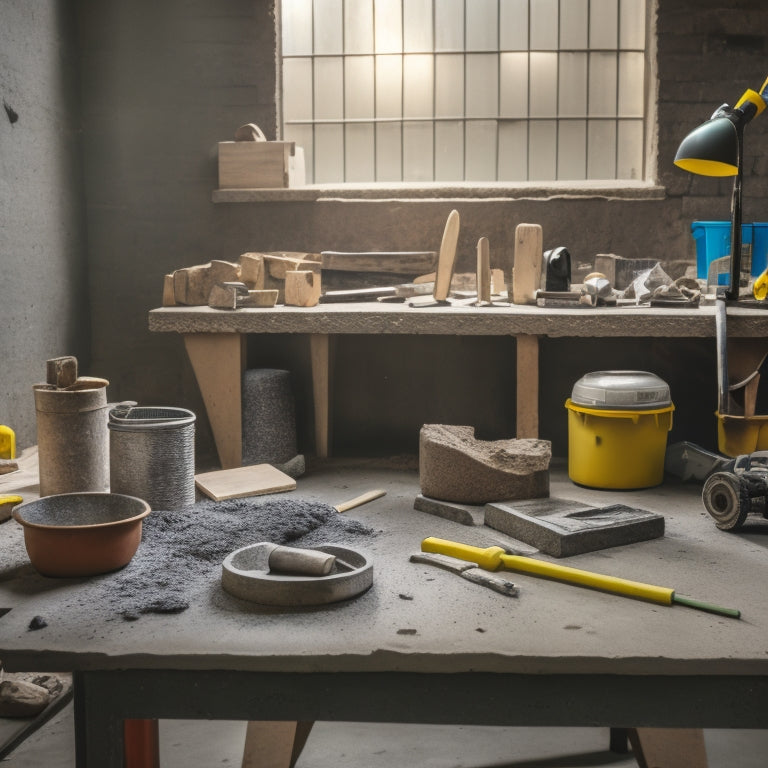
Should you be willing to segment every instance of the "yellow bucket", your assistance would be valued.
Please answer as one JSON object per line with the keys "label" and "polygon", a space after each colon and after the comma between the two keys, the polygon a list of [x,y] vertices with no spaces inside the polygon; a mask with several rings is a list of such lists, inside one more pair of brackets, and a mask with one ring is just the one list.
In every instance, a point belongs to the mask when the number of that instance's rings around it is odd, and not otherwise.
{"label": "yellow bucket", "polygon": [[718,450],[726,456],[734,457],[760,450],[768,450],[768,415],[759,415],[748,417],[742,416],[726,415],[716,412],[718,424]]}
{"label": "yellow bucket", "polygon": [[667,434],[671,429],[674,404],[656,409],[630,410],[597,409],[574,404],[569,397],[564,406],[568,409],[568,468],[570,480],[578,484],[599,489],[637,489],[655,486],[663,483]]}
{"label": "yellow bucket", "polygon": [[15,459],[16,455],[15,432],[9,427],[4,425],[0,425],[0,458],[5,459]]}

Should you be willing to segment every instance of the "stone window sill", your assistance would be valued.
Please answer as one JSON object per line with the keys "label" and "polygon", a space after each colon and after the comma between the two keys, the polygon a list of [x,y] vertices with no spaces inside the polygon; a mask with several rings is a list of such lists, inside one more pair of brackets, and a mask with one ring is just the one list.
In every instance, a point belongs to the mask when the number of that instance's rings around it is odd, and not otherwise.
{"label": "stone window sill", "polygon": [[645,181],[606,181],[551,182],[533,183],[457,183],[450,185],[435,183],[309,185],[290,188],[230,189],[217,189],[212,194],[213,203],[304,202],[316,202],[338,200],[478,200],[482,199],[495,200],[606,199],[659,201],[665,198],[665,188]]}

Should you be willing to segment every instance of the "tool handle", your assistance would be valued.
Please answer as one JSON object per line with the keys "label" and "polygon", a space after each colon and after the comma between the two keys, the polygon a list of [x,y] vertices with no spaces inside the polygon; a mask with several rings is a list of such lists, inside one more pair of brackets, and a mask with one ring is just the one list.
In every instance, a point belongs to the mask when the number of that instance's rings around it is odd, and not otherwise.
{"label": "tool handle", "polygon": [[528,573],[578,585],[585,586],[629,597],[643,599],[666,605],[672,605],[674,593],[673,589],[601,574],[517,555],[503,555],[501,558],[503,565],[511,570]]}
{"label": "tool handle", "polygon": [[450,291],[450,285],[454,270],[457,244],[460,226],[460,217],[458,211],[452,210],[447,219],[439,252],[433,296],[436,301],[445,301]]}
{"label": "tool handle", "polygon": [[343,513],[355,507],[360,506],[376,499],[386,494],[386,490],[378,489],[369,491],[359,496],[334,506],[338,513]]}
{"label": "tool handle", "polygon": [[573,584],[590,587],[630,597],[639,598],[666,605],[671,605],[674,593],[673,589],[656,586],[591,572],[523,556],[505,554],[501,547],[480,548],[440,539],[428,538],[422,542],[422,551],[442,553],[477,563],[481,567],[492,571],[502,566],[514,571],[527,573]]}
{"label": "tool handle", "polygon": [[421,547],[422,551],[442,554],[474,563],[487,570],[496,571],[502,564],[501,556],[505,552],[501,547],[482,548],[433,537],[428,537],[422,541]]}

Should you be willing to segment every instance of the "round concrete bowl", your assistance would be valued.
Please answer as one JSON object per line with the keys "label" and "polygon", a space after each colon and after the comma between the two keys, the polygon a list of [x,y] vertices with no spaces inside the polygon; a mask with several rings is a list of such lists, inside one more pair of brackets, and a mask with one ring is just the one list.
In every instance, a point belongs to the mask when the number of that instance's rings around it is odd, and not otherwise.
{"label": "round concrete bowl", "polygon": [[141,541],[142,521],[150,512],[150,506],[140,498],[118,494],[93,492],[60,494],[43,497],[17,506],[12,513],[15,520],[23,526],[25,545],[32,565],[42,576],[71,577],[89,576],[109,572],[125,566],[133,557]]}
{"label": "round concrete bowl", "polygon": [[373,583],[373,567],[370,559],[358,551],[331,544],[318,545],[312,549],[336,556],[337,560],[329,574],[325,576],[305,576],[270,572],[268,562],[269,553],[273,545],[264,542],[243,547],[231,553],[223,562],[221,582],[225,591],[238,598],[265,605],[280,606],[308,606],[332,603],[353,597],[367,590]]}

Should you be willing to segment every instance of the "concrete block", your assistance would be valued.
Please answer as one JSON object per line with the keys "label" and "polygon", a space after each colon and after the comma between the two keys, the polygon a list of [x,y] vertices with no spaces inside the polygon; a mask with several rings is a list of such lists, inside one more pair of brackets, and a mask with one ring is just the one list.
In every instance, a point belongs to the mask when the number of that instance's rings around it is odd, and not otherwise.
{"label": "concrete block", "polygon": [[485,512],[482,505],[455,504],[426,497],[422,494],[417,494],[414,504],[414,509],[447,519],[460,524],[469,526],[478,525],[483,525]]}
{"label": "concrete block", "polygon": [[551,556],[562,557],[643,541],[662,536],[664,532],[664,517],[656,513],[619,504],[602,507],[594,507],[578,502],[563,499],[550,498],[524,501],[490,503],[485,506],[485,525],[528,544]]}
{"label": "concrete block", "polygon": [[518,439],[483,441],[475,438],[473,426],[423,425],[420,433],[419,464],[421,493],[426,497],[463,504],[482,504],[490,501],[547,497],[549,493],[549,464],[551,457],[551,445],[549,441],[534,439]]}

